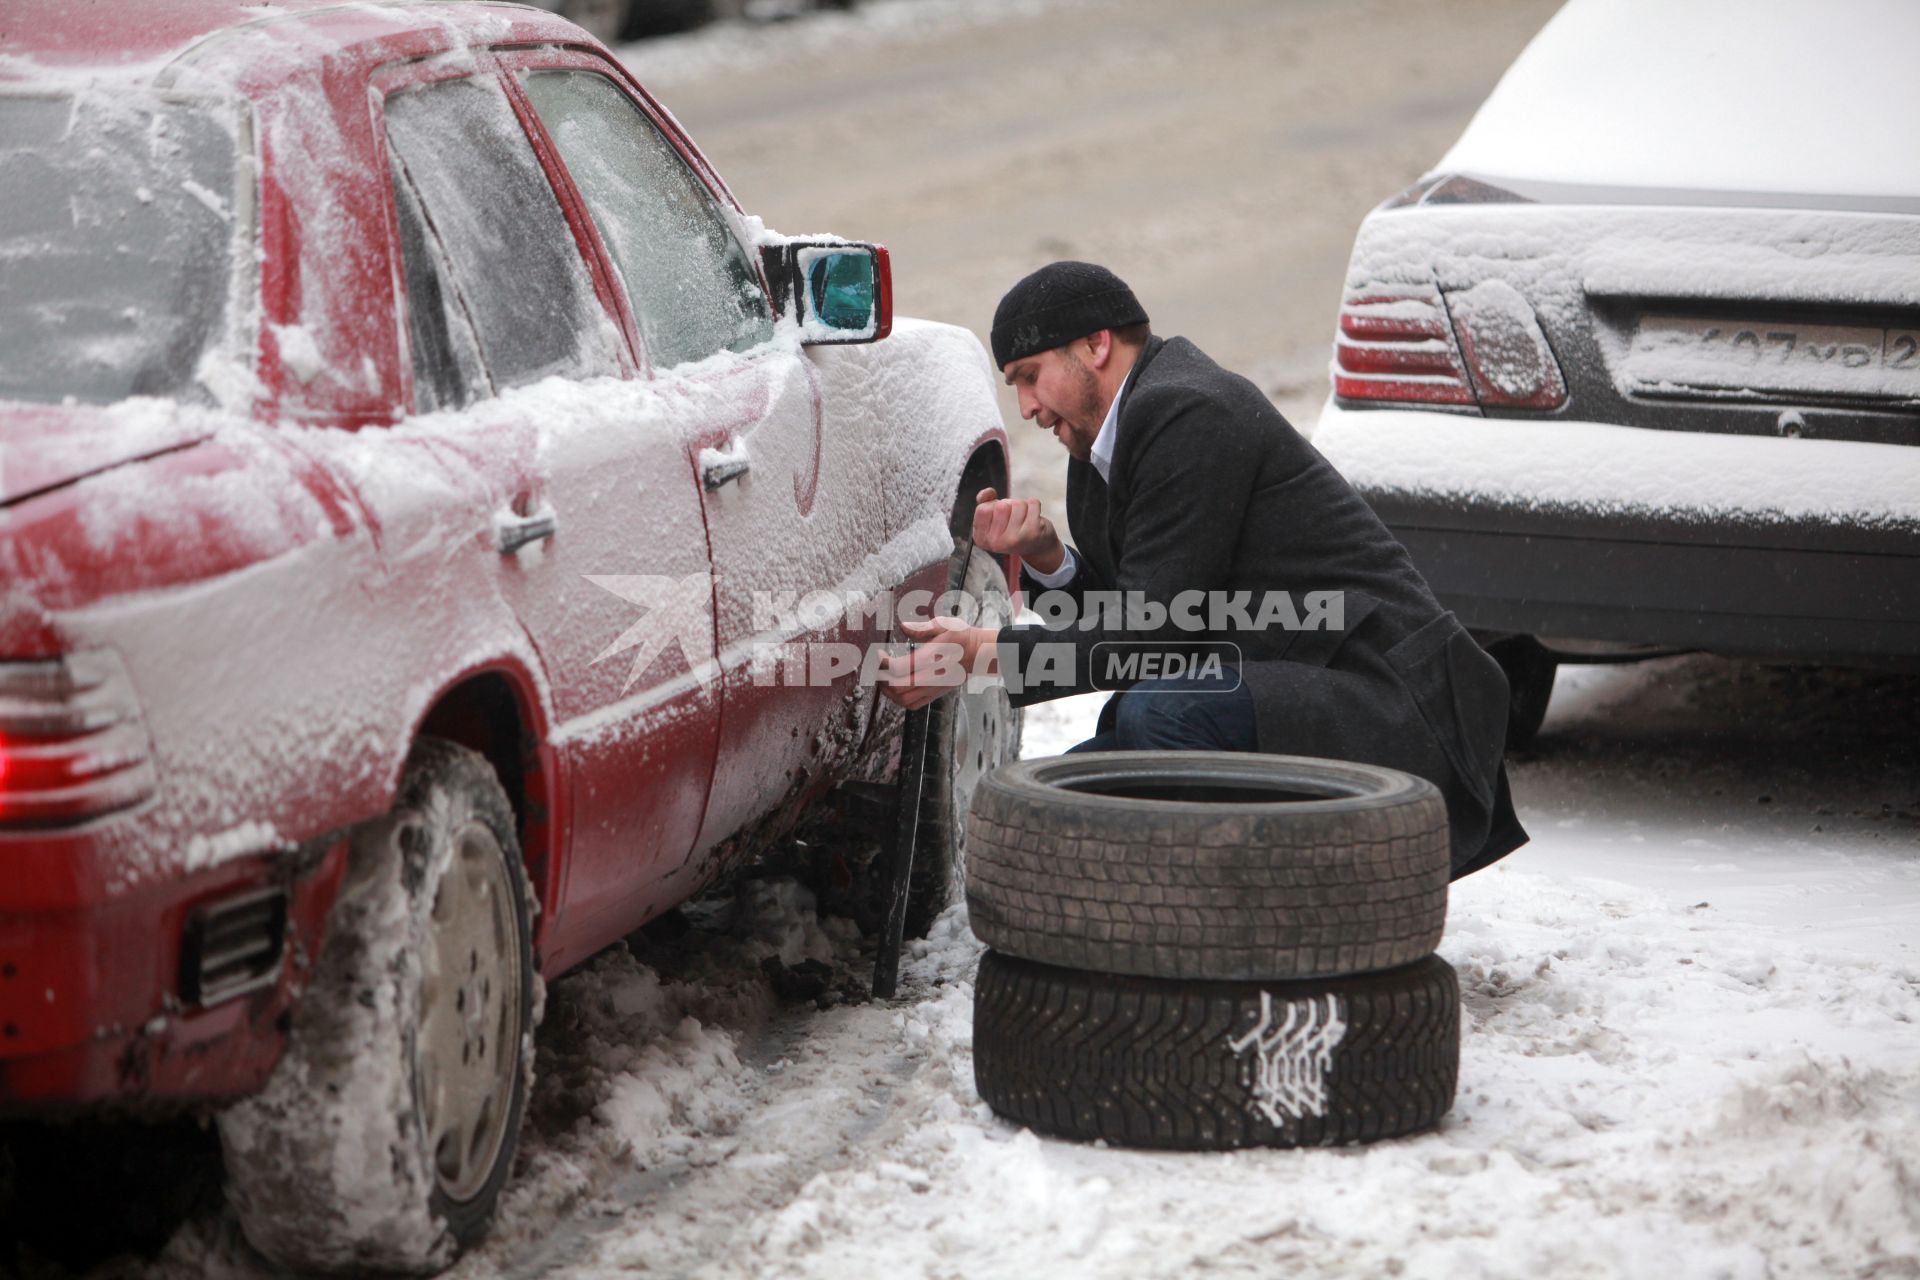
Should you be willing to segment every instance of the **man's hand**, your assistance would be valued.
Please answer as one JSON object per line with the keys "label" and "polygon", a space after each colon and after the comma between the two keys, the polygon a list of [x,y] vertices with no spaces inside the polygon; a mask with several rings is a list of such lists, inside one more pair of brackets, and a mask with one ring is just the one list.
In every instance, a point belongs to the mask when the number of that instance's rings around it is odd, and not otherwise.
{"label": "man's hand", "polygon": [[908,638],[921,643],[909,654],[882,657],[882,694],[910,711],[925,706],[951,690],[961,687],[970,675],[985,676],[998,672],[995,629],[971,626],[958,618],[937,617],[922,621],[902,621],[900,627]]}
{"label": "man's hand", "polygon": [[1065,560],[1065,548],[1052,523],[1041,512],[1041,505],[1038,499],[1000,499],[995,489],[989,487],[978,492],[973,521],[973,536],[975,544],[991,553],[1001,555],[1016,554],[1040,573],[1050,574],[1058,570]]}

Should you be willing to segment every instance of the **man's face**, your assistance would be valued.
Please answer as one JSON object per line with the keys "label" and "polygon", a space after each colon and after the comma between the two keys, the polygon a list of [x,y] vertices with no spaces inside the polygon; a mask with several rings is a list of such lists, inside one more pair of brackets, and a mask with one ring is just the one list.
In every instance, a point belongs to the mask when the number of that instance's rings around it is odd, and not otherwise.
{"label": "man's face", "polygon": [[1070,345],[1009,362],[1004,370],[1008,384],[1017,390],[1022,418],[1033,420],[1052,433],[1074,458],[1087,461],[1107,410],[1095,374]]}

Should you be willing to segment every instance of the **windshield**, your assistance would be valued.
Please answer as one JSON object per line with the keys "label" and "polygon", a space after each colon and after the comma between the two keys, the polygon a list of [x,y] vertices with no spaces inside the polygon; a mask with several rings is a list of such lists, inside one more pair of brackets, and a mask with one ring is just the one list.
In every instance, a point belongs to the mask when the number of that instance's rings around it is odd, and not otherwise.
{"label": "windshield", "polygon": [[227,119],[204,103],[91,95],[0,97],[0,399],[109,403],[135,394],[210,400],[196,376],[227,323],[235,210],[236,145]]}

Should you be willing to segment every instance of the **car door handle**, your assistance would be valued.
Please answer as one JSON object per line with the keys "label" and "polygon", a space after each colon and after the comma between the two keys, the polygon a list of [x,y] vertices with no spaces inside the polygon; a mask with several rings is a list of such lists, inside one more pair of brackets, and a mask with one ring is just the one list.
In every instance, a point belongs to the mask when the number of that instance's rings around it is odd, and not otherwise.
{"label": "car door handle", "polygon": [[516,513],[502,513],[495,518],[495,540],[498,551],[503,555],[513,554],[530,544],[552,537],[556,533],[557,523],[554,513],[545,512],[532,515],[520,515]]}
{"label": "car door handle", "polygon": [[717,490],[726,484],[746,475],[750,470],[750,461],[744,456],[722,456],[703,460],[702,479],[704,488],[709,492]]}

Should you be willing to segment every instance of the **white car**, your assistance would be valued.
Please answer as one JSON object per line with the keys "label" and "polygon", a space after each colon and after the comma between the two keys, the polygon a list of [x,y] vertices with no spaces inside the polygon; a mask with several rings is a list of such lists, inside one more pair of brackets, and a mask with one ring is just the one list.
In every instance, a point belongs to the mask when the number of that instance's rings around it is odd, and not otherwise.
{"label": "white car", "polygon": [[1910,56],[1920,45],[1920,5],[1891,0],[1812,4],[1748,0],[1572,0],[1518,57],[1455,146],[1428,175],[1369,214],[1357,234],[1336,335],[1332,393],[1314,441],[1363,492],[1411,551],[1437,593],[1504,663],[1515,691],[1510,743],[1529,740],[1544,713],[1556,662],[1679,648],[1836,661],[1905,662],[1920,655],[1920,156],[1911,135],[1920,100]]}

